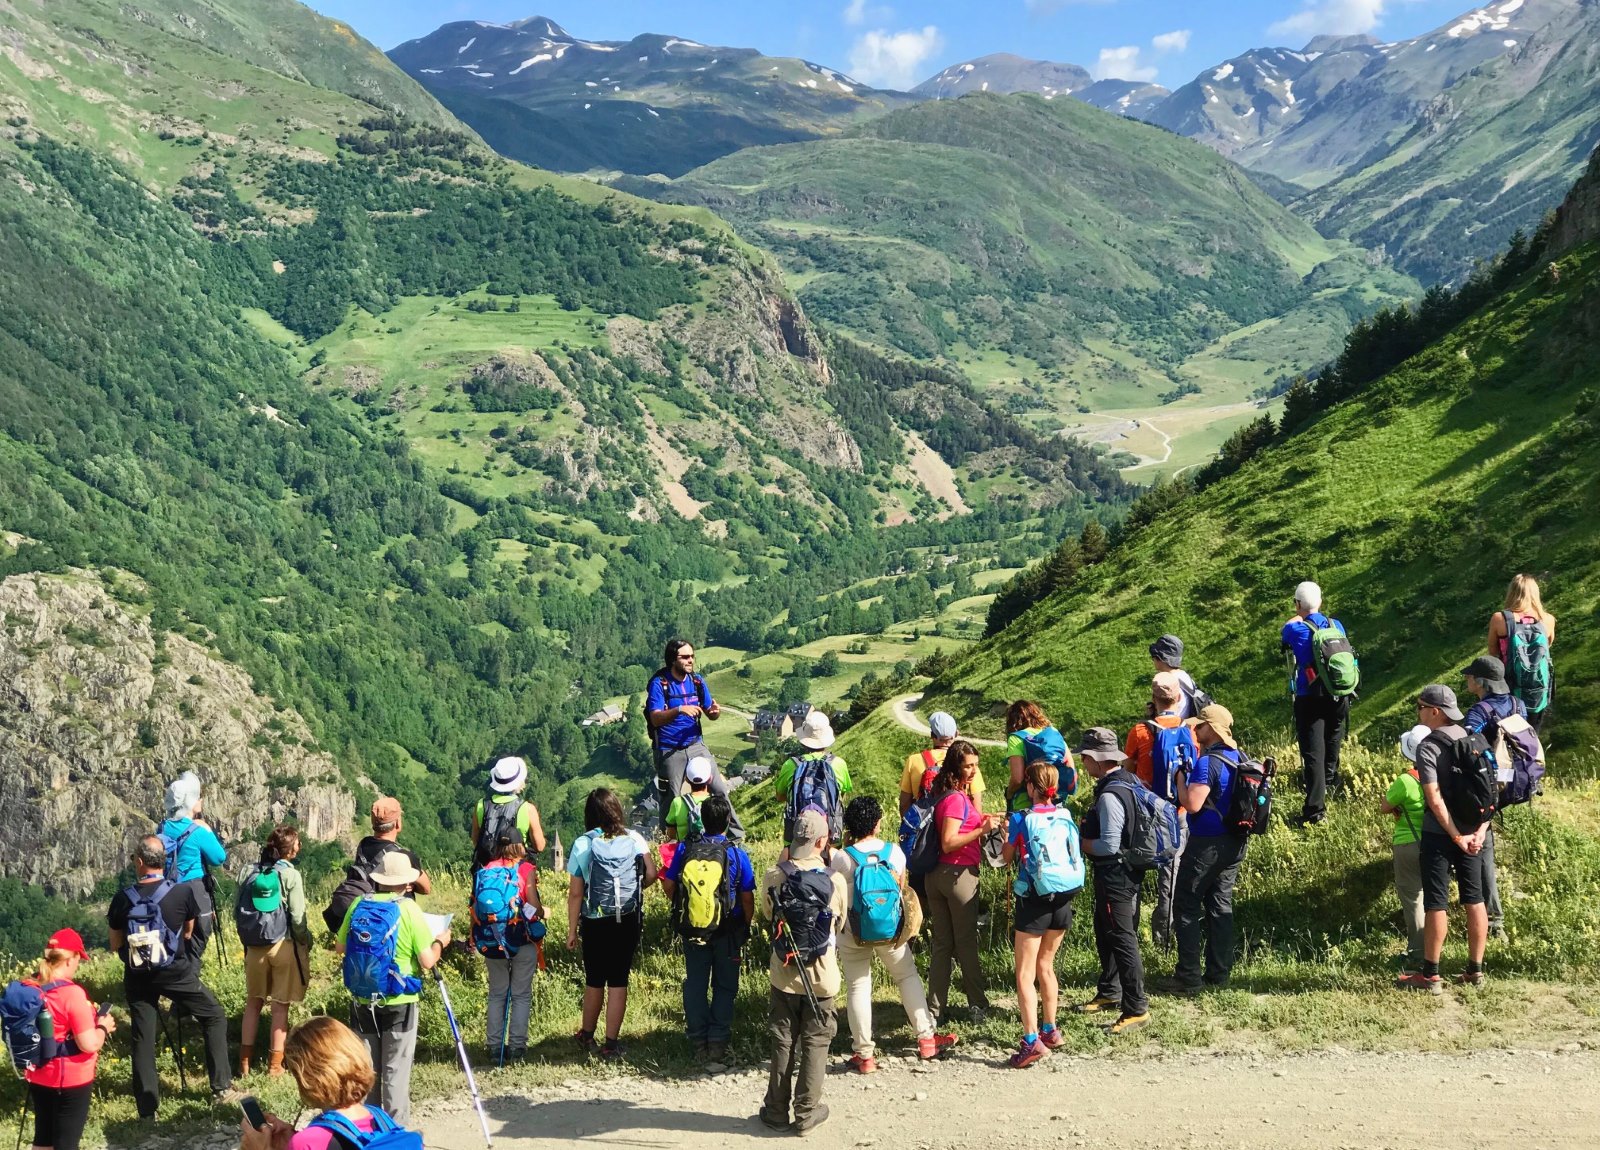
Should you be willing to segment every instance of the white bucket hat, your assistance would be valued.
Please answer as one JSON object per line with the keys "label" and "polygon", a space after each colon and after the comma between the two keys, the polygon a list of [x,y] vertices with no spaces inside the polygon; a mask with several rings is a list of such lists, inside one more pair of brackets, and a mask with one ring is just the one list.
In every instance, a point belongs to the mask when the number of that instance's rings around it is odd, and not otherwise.
{"label": "white bucket hat", "polygon": [[399,888],[416,882],[422,873],[412,865],[403,850],[391,849],[384,853],[377,866],[369,874],[374,885],[380,888]]}
{"label": "white bucket hat", "polygon": [[1417,758],[1418,749],[1422,741],[1428,737],[1432,732],[1430,728],[1422,724],[1418,724],[1400,736],[1399,748],[1403,756],[1409,761],[1415,763]]}
{"label": "white bucket hat", "polygon": [[184,772],[169,784],[164,794],[164,805],[165,813],[168,818],[176,818],[189,815],[201,799],[201,782],[193,770]]}
{"label": "white bucket hat", "polygon": [[797,734],[797,739],[802,746],[811,750],[826,750],[835,742],[835,736],[827,715],[819,710],[813,710],[804,719]]}
{"label": "white bucket hat", "polygon": [[492,768],[489,787],[495,793],[508,794],[516,793],[523,788],[527,777],[527,765],[522,758],[515,756],[507,756],[498,760]]}

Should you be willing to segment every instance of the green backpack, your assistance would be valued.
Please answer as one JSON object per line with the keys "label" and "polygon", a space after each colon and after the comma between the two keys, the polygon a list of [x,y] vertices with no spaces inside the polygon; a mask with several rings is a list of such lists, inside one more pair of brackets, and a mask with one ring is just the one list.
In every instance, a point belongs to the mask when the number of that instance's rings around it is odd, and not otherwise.
{"label": "green backpack", "polygon": [[1311,640],[1318,680],[1326,692],[1334,699],[1345,699],[1356,695],[1360,682],[1359,661],[1344,631],[1333,621],[1324,616],[1319,626],[1314,620],[1319,616],[1312,616],[1307,622],[1312,628]]}

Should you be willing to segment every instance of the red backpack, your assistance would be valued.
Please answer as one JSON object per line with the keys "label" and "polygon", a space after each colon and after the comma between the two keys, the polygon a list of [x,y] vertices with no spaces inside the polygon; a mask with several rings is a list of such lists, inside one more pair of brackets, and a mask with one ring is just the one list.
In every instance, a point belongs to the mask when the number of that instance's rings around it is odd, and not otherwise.
{"label": "red backpack", "polygon": [[918,797],[925,797],[932,793],[933,784],[941,769],[941,763],[935,759],[933,751],[925,748],[921,753],[925,766],[922,776]]}

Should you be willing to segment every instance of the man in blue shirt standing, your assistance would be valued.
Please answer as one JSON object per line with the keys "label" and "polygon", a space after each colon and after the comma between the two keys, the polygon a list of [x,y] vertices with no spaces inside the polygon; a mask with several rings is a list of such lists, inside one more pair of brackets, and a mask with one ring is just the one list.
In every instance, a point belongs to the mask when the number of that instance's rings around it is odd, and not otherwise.
{"label": "man in blue shirt standing", "polygon": [[1194,734],[1201,753],[1189,773],[1178,776],[1177,797],[1188,818],[1189,837],[1179,864],[1175,894],[1176,969],[1166,988],[1181,994],[1195,994],[1203,985],[1226,987],[1235,958],[1233,895],[1248,839],[1227,829],[1222,816],[1231,801],[1234,773],[1242,757],[1232,733],[1232,712],[1214,703],[1200,710]]}
{"label": "man in blue shirt standing", "polygon": [[1290,654],[1294,668],[1291,683],[1297,740],[1302,761],[1305,796],[1300,822],[1303,827],[1320,823],[1325,818],[1328,793],[1338,791],[1340,784],[1339,767],[1341,748],[1347,730],[1349,699],[1335,697],[1320,683],[1312,637],[1315,630],[1331,627],[1344,634],[1343,624],[1321,613],[1322,593],[1316,582],[1301,582],[1294,591],[1295,613],[1281,629],[1281,647]]}
{"label": "man in blue shirt standing", "polygon": [[[716,762],[703,740],[701,719],[717,720],[721,712],[704,680],[695,673],[695,652],[691,642],[675,638],[666,644],[662,667],[651,679],[646,693],[645,716],[650,730],[656,767],[660,825],[664,834],[667,813],[674,799],[683,792],[685,769],[691,758],[703,757]],[[713,794],[728,795],[728,786],[719,769],[713,772],[710,787]],[[743,840],[744,832],[735,812],[728,828],[733,839]]]}

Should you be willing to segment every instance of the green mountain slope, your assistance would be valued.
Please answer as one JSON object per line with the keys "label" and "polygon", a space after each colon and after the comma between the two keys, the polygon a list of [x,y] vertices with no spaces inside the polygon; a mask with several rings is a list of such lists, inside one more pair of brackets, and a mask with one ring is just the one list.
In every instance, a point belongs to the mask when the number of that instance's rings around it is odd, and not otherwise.
{"label": "green mountain slope", "polygon": [[1212,361],[1229,358],[1216,341],[1306,307],[1288,326],[1316,332],[1310,342],[1325,349],[1343,337],[1350,311],[1361,311],[1369,285],[1380,300],[1407,292],[1407,281],[1377,269],[1347,246],[1330,244],[1212,151],[1165,132],[1066,100],[971,95],[894,112],[840,139],[744,150],[665,185],[630,180],[628,189],[712,208],[777,255],[809,313],[884,346],[957,361],[1009,405],[1050,429],[1095,412],[1084,431],[1164,464],[1159,441],[1120,443],[1118,437],[1198,390],[1175,411],[1199,426],[1250,410],[1249,392],[1317,362],[1302,334],[1233,350],[1234,368],[1219,371]]}
{"label": "green mountain slope", "polygon": [[1102,722],[1122,726],[1140,710],[1150,671],[1145,645],[1163,631],[1180,634],[1189,646],[1185,665],[1233,710],[1248,735],[1283,726],[1288,719],[1277,636],[1294,584],[1309,577],[1324,586],[1328,608],[1344,620],[1363,659],[1364,687],[1353,722],[1370,739],[1391,738],[1409,719],[1414,690],[1429,681],[1459,682],[1459,668],[1481,647],[1485,623],[1512,572],[1533,570],[1546,582],[1546,602],[1565,621],[1556,655],[1562,686],[1554,742],[1564,750],[1591,746],[1600,655],[1587,624],[1596,606],[1600,556],[1594,549],[1597,429],[1600,425],[1600,252],[1591,245],[1559,259],[1554,273],[1540,271],[1419,355],[1229,477],[1158,516],[1097,566],[963,658],[935,684],[928,700],[984,727],[992,700],[1039,697],[1059,724],[1071,730]]}

